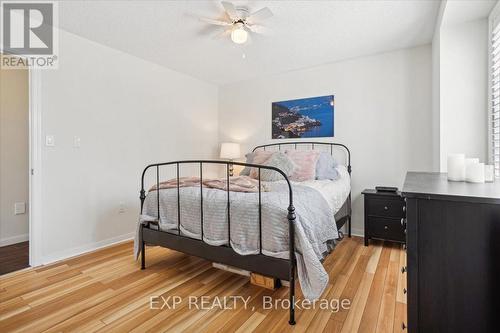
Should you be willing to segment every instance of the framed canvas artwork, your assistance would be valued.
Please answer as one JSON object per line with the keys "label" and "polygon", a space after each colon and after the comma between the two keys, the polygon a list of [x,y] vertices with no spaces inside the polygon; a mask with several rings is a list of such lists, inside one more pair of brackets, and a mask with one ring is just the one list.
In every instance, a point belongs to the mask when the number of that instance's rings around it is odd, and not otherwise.
{"label": "framed canvas artwork", "polygon": [[276,102],[272,102],[272,139],[301,138],[326,137],[334,137],[334,96],[331,95]]}

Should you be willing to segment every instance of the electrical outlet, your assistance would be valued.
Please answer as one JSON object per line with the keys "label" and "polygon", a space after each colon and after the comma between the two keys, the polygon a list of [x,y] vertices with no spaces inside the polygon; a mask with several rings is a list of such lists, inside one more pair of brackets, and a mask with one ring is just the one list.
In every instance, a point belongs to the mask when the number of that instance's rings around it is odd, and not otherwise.
{"label": "electrical outlet", "polygon": [[74,136],[73,144],[74,148],[80,148],[81,146],[81,138],[77,136]]}
{"label": "electrical outlet", "polygon": [[14,215],[18,215],[25,214],[26,212],[26,203],[24,202],[16,202],[14,205]]}
{"label": "electrical outlet", "polygon": [[54,147],[55,145],[55,137],[52,135],[47,135],[46,138],[45,145],[49,147]]}
{"label": "electrical outlet", "polygon": [[119,207],[119,211],[118,209],[119,214],[122,214],[126,212],[124,211],[126,211],[124,202],[120,202]]}

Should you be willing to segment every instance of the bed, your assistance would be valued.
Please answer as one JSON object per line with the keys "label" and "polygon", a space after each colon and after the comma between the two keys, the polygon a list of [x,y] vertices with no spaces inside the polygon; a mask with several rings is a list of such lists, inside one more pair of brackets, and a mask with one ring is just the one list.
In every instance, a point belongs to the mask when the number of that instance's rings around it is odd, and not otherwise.
{"label": "bed", "polygon": [[[136,239],[136,254],[141,256],[141,268],[145,270],[145,244],[158,245],[216,262],[290,282],[290,302],[293,306],[295,294],[295,277],[297,273],[305,298],[314,299],[319,297],[328,283],[328,276],[321,263],[343,237],[339,230],[345,226],[348,236],[351,236],[350,152],[345,145],[337,143],[307,142],[299,141],[257,146],[252,151],[262,150],[321,149],[333,155],[341,152],[345,157],[337,168],[340,176],[337,180],[315,180],[295,183],[279,168],[265,165],[215,160],[199,160],[175,161],[148,165],[142,173],[140,198],[141,202],[141,216]],[[258,178],[251,180],[241,177],[229,177],[229,170],[232,165],[255,168]],[[222,180],[208,180],[203,174],[207,165],[217,165],[225,169],[225,175]],[[173,182],[160,182],[160,171],[162,167],[173,167],[175,171]],[[262,170],[280,173],[283,180],[270,182],[260,180]],[[181,177],[181,166],[196,166],[198,174],[196,178]],[[145,176],[151,169],[156,177],[146,196]],[[294,307],[290,306],[289,324],[295,324]],[[250,185],[251,190],[241,190],[240,186]]]}

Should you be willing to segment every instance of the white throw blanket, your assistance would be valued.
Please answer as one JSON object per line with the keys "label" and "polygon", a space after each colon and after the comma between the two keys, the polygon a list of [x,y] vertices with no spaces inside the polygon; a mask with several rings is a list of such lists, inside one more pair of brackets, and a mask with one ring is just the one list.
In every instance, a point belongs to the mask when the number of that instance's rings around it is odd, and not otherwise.
{"label": "white throw blanket", "polygon": [[[319,298],[328,284],[328,275],[321,262],[325,255],[332,250],[333,241],[339,237],[334,217],[334,213],[325,199],[318,190],[294,183],[293,188],[294,202],[296,218],[295,225],[295,241],[298,276],[304,296],[311,300]],[[262,254],[274,257],[288,259],[289,253],[287,209],[288,205],[288,185],[281,183],[267,183],[270,192],[262,192]],[[230,192],[231,246],[239,255],[259,254],[259,226],[258,193]],[[203,188],[203,195],[204,241],[208,244],[216,246],[228,244],[227,201],[227,192],[216,189]],[[180,189],[181,225],[181,234],[201,240],[200,187],[186,187]],[[177,234],[177,189],[160,189],[160,229]],[[140,222],[157,220],[157,191],[147,193]],[[135,244],[136,259],[139,254],[140,227],[138,229]]]}

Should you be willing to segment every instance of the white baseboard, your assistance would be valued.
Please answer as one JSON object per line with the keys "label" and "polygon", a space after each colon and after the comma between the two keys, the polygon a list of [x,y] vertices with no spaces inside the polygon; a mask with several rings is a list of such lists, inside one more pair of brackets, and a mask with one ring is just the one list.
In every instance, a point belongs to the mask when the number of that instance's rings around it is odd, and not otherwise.
{"label": "white baseboard", "polygon": [[[351,229],[351,235],[353,236],[364,237],[364,229],[352,228]],[[344,236],[347,236],[348,232],[347,231],[347,227],[345,226],[340,229],[344,234]]]}
{"label": "white baseboard", "polygon": [[27,241],[29,240],[29,234],[24,234],[15,236],[11,237],[5,238],[0,239],[0,247],[14,244]]}
{"label": "white baseboard", "polygon": [[351,231],[351,235],[360,237],[364,237],[364,230],[362,229],[352,228]]}
{"label": "white baseboard", "polygon": [[[41,262],[36,264],[36,266],[50,264],[59,261],[64,260],[98,250],[105,247],[128,241],[134,238],[135,232],[130,233],[103,240],[83,246],[67,250],[62,251],[57,253],[42,257]],[[350,233],[354,236],[364,237],[364,230],[362,229],[352,228]],[[26,238],[16,242],[20,242],[28,240],[28,235],[17,236]],[[1,240],[0,243],[3,247],[3,240]],[[347,232],[344,232],[344,236],[347,236]],[[14,238],[5,239],[5,240],[10,240]]]}
{"label": "white baseboard", "polygon": [[[50,264],[59,261],[68,259],[77,256],[98,250],[105,247],[128,241],[134,238],[135,232],[130,233],[126,234],[103,240],[93,243],[60,252],[42,257],[41,262],[35,264],[35,266]],[[362,229],[352,228],[351,231],[352,235],[355,236],[364,237],[364,230]],[[16,237],[25,237],[17,242],[20,242],[28,240],[28,234]],[[0,243],[3,247],[3,242],[8,240],[9,241],[15,237],[7,239],[1,240]],[[347,236],[346,231],[343,235]],[[16,243],[15,241],[10,244]]]}
{"label": "white baseboard", "polygon": [[98,250],[105,247],[128,241],[134,238],[135,232],[130,233],[103,240],[93,243],[67,250],[62,251],[51,255],[43,256],[40,263],[36,263],[36,266],[45,265],[53,263],[59,261],[64,260],[84,254]]}

